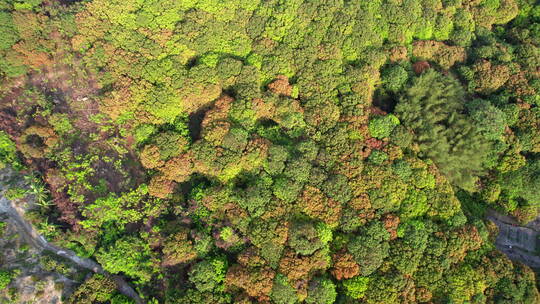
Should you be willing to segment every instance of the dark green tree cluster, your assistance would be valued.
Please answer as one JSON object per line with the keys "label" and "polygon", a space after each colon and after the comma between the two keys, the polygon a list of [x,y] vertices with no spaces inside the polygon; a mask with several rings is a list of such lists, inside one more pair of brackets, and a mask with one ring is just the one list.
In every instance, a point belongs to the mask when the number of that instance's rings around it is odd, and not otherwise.
{"label": "dark green tree cluster", "polygon": [[444,174],[455,184],[467,190],[473,190],[478,176],[484,172],[483,163],[490,148],[488,143],[472,119],[464,114],[465,95],[461,86],[456,80],[433,71],[429,71],[416,78],[396,107],[396,112],[403,122],[415,132],[416,140],[423,155],[433,160]]}

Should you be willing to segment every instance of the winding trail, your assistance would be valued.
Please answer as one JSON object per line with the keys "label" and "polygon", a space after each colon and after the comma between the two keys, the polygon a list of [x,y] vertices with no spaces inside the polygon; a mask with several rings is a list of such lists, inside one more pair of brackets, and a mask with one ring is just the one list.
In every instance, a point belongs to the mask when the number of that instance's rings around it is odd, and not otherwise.
{"label": "winding trail", "polygon": [[[59,247],[50,243],[41,235],[37,231],[23,216],[26,211],[9,200],[0,193],[0,213],[6,214],[10,222],[14,224],[18,231],[25,241],[36,249],[50,252],[56,255],[67,259],[71,261],[76,265],[81,268],[87,269],[95,273],[106,275],[111,277],[115,282],[119,292],[132,299],[138,304],[143,304],[145,303],[128,283],[120,276],[111,274],[105,271],[101,265],[90,259],[78,257],[73,251]],[[5,178],[6,169],[2,172]],[[11,173],[6,174],[11,177]],[[0,182],[0,191],[2,186]]]}

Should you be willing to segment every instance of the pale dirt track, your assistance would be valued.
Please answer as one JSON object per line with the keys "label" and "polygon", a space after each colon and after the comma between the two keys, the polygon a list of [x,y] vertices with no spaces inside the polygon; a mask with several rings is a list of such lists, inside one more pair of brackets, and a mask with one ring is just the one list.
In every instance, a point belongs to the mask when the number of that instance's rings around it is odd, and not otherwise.
{"label": "pale dirt track", "polygon": [[[37,249],[53,253],[58,256],[68,259],[78,267],[90,270],[96,273],[108,275],[113,278],[117,286],[118,291],[134,300],[138,304],[143,304],[144,302],[135,291],[121,276],[108,274],[98,263],[90,259],[80,258],[72,250],[64,249],[50,243],[42,236],[36,230],[24,217],[24,209],[16,205],[13,201],[9,200],[0,194],[0,212],[6,214],[9,220],[17,229],[19,233],[27,243]],[[10,170],[4,169],[0,171],[0,193],[2,192],[4,182],[11,178],[16,178]]]}

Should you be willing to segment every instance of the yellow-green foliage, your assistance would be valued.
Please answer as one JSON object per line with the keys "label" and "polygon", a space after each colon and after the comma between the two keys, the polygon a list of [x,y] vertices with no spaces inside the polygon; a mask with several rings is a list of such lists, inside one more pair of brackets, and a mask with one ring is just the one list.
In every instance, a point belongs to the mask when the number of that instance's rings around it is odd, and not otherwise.
{"label": "yellow-green foliage", "polygon": [[[58,245],[99,262],[108,273],[126,277],[145,301],[152,303],[276,303],[280,304],[383,303],[539,303],[533,271],[494,251],[495,227],[483,221],[483,213],[491,207],[523,221],[535,216],[535,202],[539,201],[540,103],[540,40],[539,35],[540,9],[534,0],[327,0],[98,0],[74,1],[0,0],[0,165],[39,171],[29,185],[40,207],[35,228]],[[68,303],[124,303],[110,278],[96,274],[80,286]],[[9,189],[4,196],[15,199],[24,193]],[[48,269],[64,272],[49,261]]]}
{"label": "yellow-green foliage", "polygon": [[13,276],[12,272],[11,272],[3,270],[1,271],[0,272],[0,290],[4,290],[11,282],[13,278]]}
{"label": "yellow-green foliage", "polygon": [[11,165],[17,168],[20,167],[20,164],[17,157],[17,151],[16,147],[14,143],[4,131],[0,131],[0,169],[7,165]]}

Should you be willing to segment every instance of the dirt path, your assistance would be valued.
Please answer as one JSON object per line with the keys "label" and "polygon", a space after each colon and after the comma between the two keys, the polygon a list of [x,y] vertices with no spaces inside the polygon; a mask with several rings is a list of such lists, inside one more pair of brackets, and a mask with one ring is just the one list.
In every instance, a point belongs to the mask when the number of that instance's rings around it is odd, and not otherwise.
{"label": "dirt path", "polygon": [[539,231],[535,229],[531,225],[521,226],[512,218],[499,214],[491,209],[488,213],[486,218],[496,224],[499,229],[499,233],[495,242],[497,249],[504,253],[512,260],[520,261],[533,268],[540,269],[540,257],[538,253],[540,249],[540,243],[539,239],[540,235]]}
{"label": "dirt path", "polygon": [[[138,304],[143,304],[144,302],[130,285],[120,276],[108,274],[98,263],[90,259],[81,258],[72,251],[57,246],[50,243],[41,235],[37,231],[23,216],[24,210],[3,196],[0,196],[0,213],[3,213],[7,215],[9,220],[14,224],[20,234],[25,240],[29,244],[37,249],[47,251],[53,253],[58,256],[68,259],[78,266],[78,267],[90,270],[96,273],[108,275],[113,278],[117,286],[119,292],[133,299]],[[3,178],[1,177],[11,176],[11,173],[3,169],[0,175],[0,190],[2,190],[1,182]]]}

